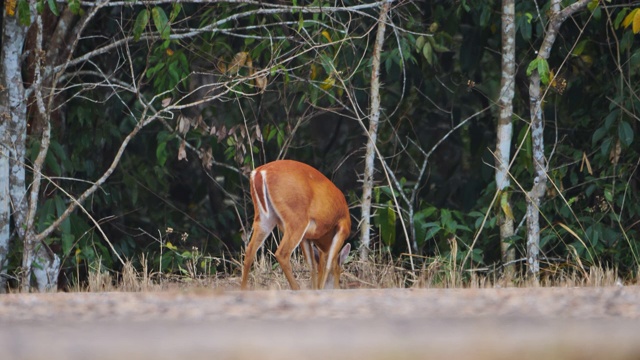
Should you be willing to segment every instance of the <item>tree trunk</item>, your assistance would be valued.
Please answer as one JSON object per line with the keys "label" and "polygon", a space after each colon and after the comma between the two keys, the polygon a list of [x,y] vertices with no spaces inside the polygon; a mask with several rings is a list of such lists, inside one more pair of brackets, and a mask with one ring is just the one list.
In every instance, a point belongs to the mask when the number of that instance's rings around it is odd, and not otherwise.
{"label": "tree trunk", "polygon": [[[527,234],[527,256],[528,274],[537,282],[539,270],[539,242],[540,238],[539,207],[547,187],[547,166],[544,151],[544,125],[542,115],[542,104],[543,96],[540,84],[540,75],[537,70],[533,70],[531,75],[529,88],[531,129],[534,173],[534,180],[532,188],[527,194],[527,208],[526,212]],[[550,8],[551,14],[545,37],[538,53],[538,58],[546,60],[548,59],[559,30],[563,22],[570,16],[586,7],[590,0],[580,0],[561,10],[561,0],[553,0]]]}
{"label": "tree trunk", "polygon": [[[7,272],[9,248],[10,228],[10,212],[9,189],[9,182],[8,178],[9,172],[9,158],[4,150],[0,152],[0,294],[5,293],[6,291]],[[4,135],[6,132],[6,126],[4,122],[0,122],[0,141],[5,144]]]}
{"label": "tree trunk", "polygon": [[43,241],[38,239],[34,226],[35,217],[39,203],[40,187],[42,180],[42,172],[50,142],[51,129],[49,112],[46,108],[43,92],[43,69],[42,62],[45,57],[38,54],[45,54],[42,47],[43,41],[43,17],[38,12],[36,3],[31,1],[30,8],[33,19],[32,28],[34,32],[35,40],[31,50],[35,55],[31,64],[33,75],[31,89],[35,99],[34,107],[41,123],[41,139],[38,154],[32,166],[32,181],[24,224],[25,232],[23,243],[23,270],[21,284],[23,291],[28,292],[30,288],[31,272],[34,273],[37,287],[40,292],[51,290],[57,288],[57,276],[60,265],[60,259]]}
{"label": "tree trunk", "polygon": [[502,255],[502,263],[504,267],[504,276],[507,281],[513,278],[515,271],[515,249],[509,247],[507,240],[514,235],[514,220],[511,208],[511,203],[507,192],[510,186],[509,170],[511,161],[510,154],[513,132],[513,127],[512,123],[515,73],[515,7],[514,0],[503,0],[502,29],[502,68],[500,97],[498,103],[500,109],[497,132],[497,139],[495,155],[496,159],[496,167],[495,178],[497,191],[507,200],[500,202],[503,210],[500,226],[500,236]]}
{"label": "tree trunk", "polygon": [[2,159],[3,164],[0,168],[3,172],[0,176],[3,178],[2,193],[7,192],[9,196],[2,196],[1,214],[3,229],[0,244],[5,244],[0,251],[0,264],[4,273],[7,260],[9,235],[8,230],[8,219],[12,216],[18,235],[23,239],[24,232],[22,226],[26,211],[25,170],[23,162],[26,154],[26,117],[27,111],[24,86],[22,78],[21,55],[26,36],[26,28],[19,24],[17,17],[4,14],[2,32],[1,74],[3,90],[0,94],[0,112],[3,117],[0,128],[2,143]]}
{"label": "tree trunk", "polygon": [[378,27],[373,51],[371,81],[371,105],[370,109],[368,134],[369,138],[366,146],[365,165],[363,180],[363,190],[361,210],[361,236],[360,257],[362,261],[367,261],[370,248],[370,235],[371,213],[372,191],[373,186],[375,151],[380,114],[380,83],[379,79],[380,67],[380,57],[384,40],[386,26],[387,16],[391,4],[387,2],[382,5],[380,12],[378,23]]}
{"label": "tree trunk", "polygon": [[528,273],[532,278],[537,279],[539,270],[539,239],[540,235],[539,214],[539,208],[541,200],[546,191],[546,160],[544,154],[544,140],[542,112],[541,107],[542,99],[540,87],[540,77],[536,70],[532,75],[530,81],[529,93],[530,97],[531,130],[534,174],[533,187],[527,194],[527,208],[526,213],[527,235],[527,255]]}
{"label": "tree trunk", "polygon": [[[0,291],[5,289],[5,276],[8,250],[9,232],[9,219],[12,218],[17,236],[23,243],[22,271],[20,275],[22,291],[30,291],[32,273],[35,273],[37,286],[40,291],[56,288],[60,259],[48,250],[44,244],[38,239],[32,227],[38,198],[32,193],[30,199],[27,191],[25,166],[27,133],[27,103],[23,78],[22,57],[27,35],[27,28],[20,24],[16,17],[5,14],[3,21],[2,35],[1,74],[3,90],[0,96],[0,112],[6,116],[0,127],[2,143],[0,166],[2,181],[0,185],[0,255]],[[40,91],[39,110],[43,111],[42,95]],[[32,14],[36,14],[35,3],[31,3]],[[40,21],[40,17],[32,16],[32,21]],[[42,30],[40,22],[39,32],[41,45]],[[40,70],[39,62],[36,67],[38,74]],[[39,166],[35,170],[39,174]],[[31,185],[37,185],[37,180]]]}

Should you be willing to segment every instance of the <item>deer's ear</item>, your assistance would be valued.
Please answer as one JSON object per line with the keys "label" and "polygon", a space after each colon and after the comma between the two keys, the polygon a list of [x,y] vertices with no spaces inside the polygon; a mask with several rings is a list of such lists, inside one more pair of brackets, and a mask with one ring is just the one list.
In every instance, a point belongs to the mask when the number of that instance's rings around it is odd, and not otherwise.
{"label": "deer's ear", "polygon": [[339,265],[340,265],[344,264],[348,256],[351,249],[351,247],[350,243],[347,243],[342,249],[339,254]]}

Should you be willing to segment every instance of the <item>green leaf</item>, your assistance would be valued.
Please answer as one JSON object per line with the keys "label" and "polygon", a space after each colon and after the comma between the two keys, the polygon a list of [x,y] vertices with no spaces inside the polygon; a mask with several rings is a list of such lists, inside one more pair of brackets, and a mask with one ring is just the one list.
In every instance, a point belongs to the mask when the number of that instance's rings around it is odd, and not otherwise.
{"label": "green leaf", "polygon": [[174,87],[179,82],[180,78],[180,76],[177,67],[177,62],[173,62],[169,65],[168,69],[168,73],[170,77],[172,82],[172,86],[170,87]]}
{"label": "green leaf", "polygon": [[379,228],[380,234],[381,239],[385,245],[392,246],[395,242],[396,236],[396,232],[395,228],[396,224],[396,214],[394,210],[393,211],[393,206],[389,203],[377,212],[376,221]]}
{"label": "green leaf", "polygon": [[18,15],[19,23],[24,26],[28,26],[31,24],[30,13],[29,5],[27,1],[28,0],[19,0],[18,5]]}
{"label": "green leaf", "polygon": [[262,133],[264,138],[267,143],[271,141],[273,139],[277,132],[276,128],[269,124],[268,124],[263,128]]}
{"label": "green leaf", "polygon": [[441,227],[439,222],[428,222],[422,225],[422,227],[426,228],[430,228],[435,227],[439,228]]}
{"label": "green leaf", "polygon": [[170,28],[166,14],[162,8],[156,6],[152,9],[151,13],[154,23],[154,24],[163,40],[168,40],[170,35]]}
{"label": "green leaf", "polygon": [[176,55],[174,55],[178,60],[180,64],[185,72],[185,75],[189,73],[189,61],[184,53],[185,52],[176,52]]}
{"label": "green leaf", "polygon": [[526,14],[525,12],[525,15],[527,23],[531,24],[531,23],[533,19],[533,15],[531,13],[527,12]]}
{"label": "green leaf", "polygon": [[278,131],[276,140],[278,148],[282,148],[283,145],[285,140],[284,137],[284,132],[282,131]]}
{"label": "green leaf", "polygon": [[[65,212],[67,206],[66,205],[63,200],[60,196],[56,196],[55,195],[54,200],[56,211],[56,216],[59,217]],[[61,224],[60,229],[62,230],[63,234],[71,234],[71,222],[69,217],[67,217]]]}
{"label": "green leaf", "polygon": [[419,223],[422,221],[435,213],[437,209],[435,207],[431,206],[421,210],[414,215],[414,221],[418,223],[417,225],[421,225]]}
{"label": "green leaf", "polygon": [[440,216],[441,214],[440,222],[442,227],[446,229],[447,228],[452,228],[452,221],[453,221],[451,212],[447,209],[443,209],[442,208]]}
{"label": "green leaf", "polygon": [[605,199],[609,202],[613,202],[613,196],[612,191],[610,187],[606,187],[604,191],[604,195]]}
{"label": "green leaf", "polygon": [[156,156],[158,165],[160,166],[164,166],[166,162],[168,156],[167,154],[166,147],[167,143],[165,142],[161,142],[157,147],[156,152]]}
{"label": "green leaf", "polygon": [[148,79],[152,78],[155,74],[164,68],[165,64],[165,63],[160,62],[153,67],[148,70],[147,69],[146,76]]}
{"label": "green leaf", "polygon": [[628,9],[624,8],[617,14],[614,24],[615,29],[619,29],[620,25],[624,19],[627,13],[628,13]]}
{"label": "green leaf", "polygon": [[423,48],[423,54],[429,65],[433,65],[433,49],[430,43],[426,42]]}
{"label": "green leaf", "polygon": [[607,133],[607,129],[604,127],[599,127],[594,133],[592,137],[592,146],[595,147],[595,144],[603,138]]}
{"label": "green leaf", "polygon": [[[392,56],[387,56],[385,62],[384,60],[385,67],[385,71],[390,74],[393,63],[393,59],[390,57]],[[385,54],[384,52],[383,54]]]}
{"label": "green leaf", "polygon": [[44,204],[39,207],[38,212],[38,231],[42,231],[51,223],[51,219],[55,218],[55,210],[54,203],[52,199],[47,199]]}
{"label": "green leaf", "polygon": [[528,66],[526,71],[526,75],[530,77],[533,71],[533,70],[537,69],[540,58],[535,58],[537,59],[532,60]]}
{"label": "green leaf", "polygon": [[463,1],[462,5],[464,9],[466,12],[470,12],[471,11],[471,7],[468,5],[466,1]]}
{"label": "green leaf", "polygon": [[416,40],[415,47],[416,47],[416,51],[419,52],[421,51],[426,41],[426,40],[425,36],[420,35]]}
{"label": "green leaf", "polygon": [[133,30],[134,38],[135,41],[139,41],[141,35],[145,29],[148,24],[150,17],[150,13],[147,9],[143,9],[138,15],[135,22]]}
{"label": "green leaf", "polygon": [[573,57],[574,56],[578,56],[582,55],[587,44],[588,44],[588,40],[582,40],[576,45],[572,52]]}
{"label": "green leaf", "polygon": [[57,8],[57,5],[55,0],[49,0],[47,1],[50,9],[54,15],[59,16],[59,12]]}
{"label": "green leaf", "polygon": [[601,148],[601,155],[606,156],[608,155],[613,140],[611,137],[607,137],[602,143]]}
{"label": "green leaf", "polygon": [[546,85],[549,83],[549,69],[548,62],[544,58],[537,57],[536,59],[532,60],[528,67],[526,72],[527,76],[531,76],[534,70],[537,70],[540,77],[541,82]]}
{"label": "green leaf", "polygon": [[431,45],[433,46],[433,50],[438,53],[449,52],[450,50],[449,48],[443,45],[435,43],[435,44]]}
{"label": "green leaf", "polygon": [[531,23],[533,18],[530,13],[525,13],[525,14],[517,17],[516,22],[517,30],[519,30],[522,36],[525,41],[530,41],[532,34],[532,25]]}
{"label": "green leaf", "polygon": [[618,134],[619,138],[623,145],[628,146],[633,142],[634,134],[633,130],[629,123],[625,121],[621,121],[619,124],[618,129]]}
{"label": "green leaf", "polygon": [[611,129],[612,126],[619,115],[619,111],[617,108],[609,113],[605,119],[605,129]]}
{"label": "green leaf", "polygon": [[332,73],[335,66],[333,59],[329,56],[325,54],[320,54],[321,65],[326,73],[326,74],[330,74]]}
{"label": "green leaf", "polygon": [[45,159],[45,163],[48,168],[57,176],[59,176],[62,174],[62,170],[58,161],[53,152],[48,152],[46,155]]}
{"label": "green leaf", "polygon": [[64,255],[70,254],[74,244],[75,238],[76,237],[72,234],[67,233],[63,233],[61,237],[61,241],[62,251]]}
{"label": "green leaf", "polygon": [[177,17],[179,15],[182,8],[182,7],[181,3],[177,2],[172,5],[172,9],[169,18],[172,23]]}
{"label": "green leaf", "polygon": [[80,0],[68,0],[69,8],[71,12],[75,15],[83,15],[84,13],[80,5]]}
{"label": "green leaf", "polygon": [[[596,20],[598,21],[601,19],[602,15],[602,7],[597,6],[593,9],[592,13],[592,17]],[[598,2],[598,1],[599,0],[596,0],[596,6]]]}
{"label": "green leaf", "polygon": [[430,239],[434,237],[441,229],[440,227],[433,227],[426,233],[425,237],[426,239]]}
{"label": "green leaf", "polygon": [[235,155],[235,147],[227,147],[224,152],[227,160],[232,159]]}
{"label": "green leaf", "polygon": [[545,59],[540,58],[540,60],[538,63],[537,69],[540,76],[541,81],[544,85],[548,85],[550,80],[550,76],[549,67],[547,60]]}

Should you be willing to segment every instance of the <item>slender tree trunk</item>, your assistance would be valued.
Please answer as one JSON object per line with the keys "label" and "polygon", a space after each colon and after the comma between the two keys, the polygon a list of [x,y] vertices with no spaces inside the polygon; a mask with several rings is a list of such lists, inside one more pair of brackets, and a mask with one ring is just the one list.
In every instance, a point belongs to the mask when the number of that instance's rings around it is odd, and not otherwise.
{"label": "slender tree trunk", "polygon": [[378,27],[373,51],[371,81],[371,103],[369,119],[369,127],[368,131],[369,139],[366,146],[365,165],[363,180],[363,189],[361,211],[361,241],[360,256],[362,261],[367,261],[370,248],[370,235],[371,213],[372,191],[373,186],[375,151],[380,114],[380,83],[379,79],[380,69],[380,56],[384,40],[387,17],[391,4],[387,2],[382,5],[380,12],[378,23]]}
{"label": "slender tree trunk", "polygon": [[514,0],[503,0],[502,27],[502,68],[500,97],[498,103],[500,109],[497,132],[497,139],[495,155],[496,159],[496,167],[495,178],[497,191],[507,200],[501,202],[503,210],[500,226],[500,235],[502,254],[502,262],[504,266],[504,276],[507,281],[513,278],[515,270],[515,249],[509,247],[507,241],[514,233],[514,220],[511,208],[511,203],[507,192],[510,186],[509,167],[511,159],[510,155],[513,132],[513,127],[512,123],[515,74],[515,7]]}
{"label": "slender tree trunk", "polygon": [[36,55],[32,64],[33,68],[33,82],[31,88],[35,98],[34,106],[42,123],[40,147],[38,154],[33,164],[33,178],[30,191],[26,217],[24,225],[25,230],[23,257],[23,268],[28,270],[23,272],[23,277],[21,281],[22,291],[30,291],[31,270],[34,274],[39,292],[56,289],[57,285],[57,277],[60,266],[60,258],[48,248],[46,244],[38,238],[34,228],[34,223],[39,201],[40,187],[42,180],[42,170],[49,146],[51,130],[49,113],[46,108],[43,92],[43,75],[42,62],[45,57],[38,54],[45,54],[42,47],[43,41],[43,19],[37,10],[35,2],[31,2],[30,6],[35,36],[34,51]]}
{"label": "slender tree trunk", "polygon": [[[0,293],[6,292],[7,272],[9,249],[11,204],[9,192],[9,175],[10,167],[9,163],[10,149],[7,145],[9,143],[8,128],[8,119],[3,117],[0,121]],[[9,74],[12,74],[10,67],[17,65],[17,58],[12,58],[11,50],[11,46],[3,46],[0,61],[2,65],[1,78],[0,86],[4,89],[8,89],[12,81]],[[9,104],[9,91],[0,91],[0,114],[10,114],[10,109],[5,105]],[[8,41],[13,41],[11,34],[7,35],[8,26],[4,24],[2,34],[2,44],[8,44]],[[5,23],[9,20],[5,17]]]}
{"label": "slender tree trunk", "polygon": [[[8,192],[8,196],[2,196],[2,211],[3,227],[1,243],[4,251],[0,251],[0,263],[5,271],[9,237],[8,230],[8,220],[12,211],[12,216],[18,236],[22,239],[24,234],[22,225],[26,211],[25,170],[23,162],[26,152],[26,124],[27,108],[25,98],[25,91],[22,78],[21,55],[26,36],[26,28],[19,24],[18,18],[4,14],[2,29],[2,48],[1,58],[3,91],[0,92],[0,112],[3,116],[1,129],[2,133],[2,155],[4,165],[0,166],[3,179],[2,193]],[[3,213],[9,209],[10,213]]]}
{"label": "slender tree trunk", "polygon": [[[542,115],[542,104],[543,96],[540,84],[540,75],[536,69],[531,74],[529,89],[531,128],[534,174],[534,182],[532,188],[527,194],[527,208],[526,212],[527,234],[527,257],[528,273],[534,280],[538,280],[539,266],[539,242],[540,238],[539,207],[547,187],[547,166],[544,151],[544,125]],[[552,48],[561,25],[570,16],[586,7],[590,0],[579,0],[561,10],[561,0],[553,0],[550,7],[551,15],[545,36],[537,56],[546,61],[549,57]]]}
{"label": "slender tree trunk", "polygon": [[[27,28],[19,23],[18,19],[5,13],[2,31],[1,75],[3,90],[0,94],[0,112],[4,117],[0,130],[1,147],[0,152],[0,178],[0,202],[0,273],[0,290],[5,288],[3,273],[6,271],[6,257],[8,253],[9,227],[9,219],[12,218],[17,236],[23,244],[22,270],[20,276],[22,291],[30,291],[32,274],[35,273],[37,288],[42,291],[56,287],[60,259],[46,248],[33,229],[33,222],[37,205],[37,195],[39,179],[34,182],[35,188],[29,196],[27,189],[25,165],[27,133],[27,103],[23,79],[22,57],[26,39]],[[38,44],[35,50],[37,54],[41,54],[42,28],[41,20],[35,8],[35,2],[31,2],[32,21],[38,23]],[[45,112],[40,86],[38,96],[38,111]],[[40,57],[36,55],[36,73],[41,86]],[[39,175],[44,157],[39,165],[35,163],[35,173]],[[48,138],[43,138],[43,142],[48,142]]]}
{"label": "slender tree trunk", "polygon": [[[9,248],[10,230],[10,213],[9,188],[9,182],[8,178],[9,174],[9,158],[4,149],[0,153],[0,294],[5,293],[6,291],[7,272]],[[5,142],[6,125],[0,121],[0,139],[2,146]]]}
{"label": "slender tree trunk", "polygon": [[537,280],[539,269],[539,239],[540,235],[539,214],[539,208],[541,200],[546,191],[546,160],[544,154],[544,142],[543,123],[541,105],[542,99],[540,91],[540,75],[536,72],[531,76],[529,89],[530,99],[531,129],[534,175],[533,187],[527,194],[527,208],[526,213],[527,235],[527,254],[528,274]]}

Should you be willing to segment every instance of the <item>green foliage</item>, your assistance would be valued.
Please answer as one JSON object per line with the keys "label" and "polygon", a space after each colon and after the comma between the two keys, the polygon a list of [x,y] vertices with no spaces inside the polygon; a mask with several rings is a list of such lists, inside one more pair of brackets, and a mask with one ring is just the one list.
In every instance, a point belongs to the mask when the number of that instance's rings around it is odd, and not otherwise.
{"label": "green foliage", "polygon": [[[145,113],[142,104],[162,93],[152,105],[154,112],[171,105],[199,104],[165,113],[130,142],[121,161],[107,183],[83,204],[89,214],[76,210],[46,242],[64,257],[64,272],[70,276],[96,262],[117,270],[119,263],[97,228],[98,223],[118,253],[133,260],[143,253],[150,255],[155,271],[190,277],[219,271],[209,256],[229,253],[237,260],[242,244],[239,228],[249,228],[253,209],[248,197],[248,171],[255,166],[282,156],[311,163],[336,181],[342,190],[360,195],[361,150],[370,102],[371,56],[377,10],[353,13],[255,12],[261,5],[250,3],[174,3],[147,7],[142,4],[102,11],[89,25],[82,39],[76,54],[88,54],[103,45],[104,39],[132,36],[129,49],[105,52],[74,68],[67,80],[61,119],[54,122],[51,147],[45,161],[45,174],[54,179],[43,188],[36,224],[39,230],[51,224],[69,204],[107,170],[120,144]],[[413,2],[397,6],[382,54],[382,120],[377,147],[403,188],[403,195],[376,175],[374,231],[380,246],[394,256],[406,253],[407,240],[400,224],[413,206],[413,230],[420,259],[434,257],[473,269],[500,263],[499,224],[508,216],[519,226],[525,213],[526,194],[533,182],[532,138],[527,122],[529,107],[525,77],[517,77],[510,188],[497,196],[493,177],[497,108],[494,104],[500,93],[500,1],[468,0],[453,2]],[[541,216],[543,265],[560,262],[616,266],[627,277],[638,272],[639,199],[637,121],[640,48],[635,33],[637,9],[620,6],[604,11],[596,1],[561,27],[559,40],[547,60],[535,54],[548,23],[549,3],[516,2],[517,61],[525,64],[527,77],[536,71],[545,87],[545,134],[550,186],[540,206]],[[525,226],[507,241],[521,257],[524,253]],[[29,2],[18,0],[18,17],[22,25],[30,24]],[[109,82],[86,73],[99,68],[119,81]],[[194,37],[172,39],[204,25],[211,29]],[[449,130],[486,107],[491,108],[448,135]],[[34,161],[40,143],[31,141],[27,159]],[[419,178],[421,164],[434,145],[425,174]],[[121,90],[120,83],[136,83],[136,94]],[[68,1],[70,10],[82,14],[79,0]],[[188,117],[188,129],[182,131],[177,121]],[[331,2],[299,2],[301,7]],[[46,0],[54,15],[57,2]],[[170,233],[156,234],[166,228],[180,229]],[[212,102],[198,103],[207,97],[216,97]],[[401,208],[397,209],[391,195],[395,195]],[[354,219],[358,218],[357,206],[352,206]]]}
{"label": "green foliage", "polygon": [[[160,256],[154,258],[154,267],[165,273],[172,274],[177,274],[192,279],[203,276],[208,276],[215,275],[216,268],[212,264],[212,259],[203,255],[196,246],[189,249],[181,248],[170,241],[171,238],[177,239],[176,243],[184,243],[189,234],[185,233],[175,235],[170,227],[162,240]],[[180,236],[179,240],[176,238]]]}
{"label": "green foliage", "polygon": [[155,49],[154,53],[150,58],[150,67],[146,73],[147,79],[153,79],[153,84],[154,88],[158,93],[168,91],[175,90],[181,84],[183,85],[190,71],[189,61],[183,51],[174,51],[169,48],[167,48],[164,45]]}
{"label": "green foliage", "polygon": [[69,8],[73,14],[78,15],[82,15],[84,14],[84,10],[81,7],[80,0],[68,0],[68,4]]}
{"label": "green foliage", "polygon": [[51,11],[55,16],[59,16],[59,12],[55,0],[47,0],[47,1],[49,8]]}
{"label": "green foliage", "polygon": [[17,9],[18,7],[18,15],[19,23],[24,26],[29,26],[31,23],[31,17],[30,11],[29,4],[27,0],[18,0]]}
{"label": "green foliage", "polygon": [[138,42],[143,32],[146,28],[149,22],[150,18],[150,11],[147,9],[143,9],[138,15],[133,28],[134,40]]}
{"label": "green foliage", "polygon": [[[416,230],[416,238],[419,246],[425,250],[429,249],[436,255],[451,256],[451,250],[452,242],[457,242],[461,245],[461,249],[456,251],[456,260],[460,262],[464,261],[468,254],[471,261],[464,265],[471,268],[485,264],[483,247],[471,247],[472,240],[476,231],[480,229],[483,214],[477,213],[466,214],[462,212],[448,209],[438,209],[432,206],[426,206],[414,215],[414,222]],[[468,224],[473,222],[474,217],[479,215],[478,220],[475,225],[475,231],[464,223]]]}
{"label": "green foliage", "polygon": [[547,60],[539,57],[536,57],[529,65],[526,72],[527,76],[531,76],[535,69],[540,77],[541,82],[545,85],[549,84],[550,77],[549,66]]}
{"label": "green foliage", "polygon": [[397,220],[398,220],[393,201],[389,200],[384,203],[381,202],[381,197],[390,198],[392,195],[389,187],[380,187],[374,189],[375,199],[379,207],[378,207],[373,215],[373,223],[377,228],[382,244],[389,248],[395,245],[397,234],[396,235]]}
{"label": "green foliage", "polygon": [[155,6],[151,11],[151,16],[153,20],[155,26],[160,35],[163,40],[169,40],[170,32],[170,28],[169,21],[164,11],[161,7]]}

